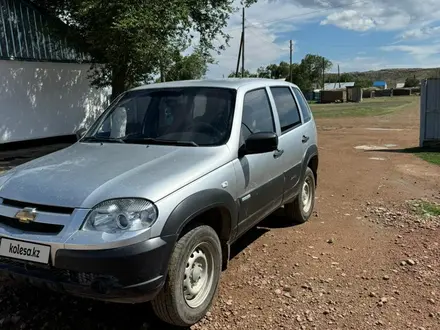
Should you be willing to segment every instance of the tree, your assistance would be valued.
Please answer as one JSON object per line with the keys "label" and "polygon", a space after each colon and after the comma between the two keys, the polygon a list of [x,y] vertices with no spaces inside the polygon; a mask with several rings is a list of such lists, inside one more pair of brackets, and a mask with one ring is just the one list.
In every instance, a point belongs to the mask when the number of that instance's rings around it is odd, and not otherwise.
{"label": "tree", "polygon": [[332,62],[324,57],[318,55],[308,54],[301,60],[300,64],[292,64],[292,82],[299,86],[303,90],[312,90],[315,84],[322,87],[322,76],[323,72],[328,71],[332,66]]}
{"label": "tree", "polygon": [[267,67],[265,68],[266,67],[261,67],[257,69],[257,76],[260,78],[271,78],[271,74],[270,69],[269,71]]}
{"label": "tree", "polygon": [[164,74],[166,81],[186,80],[199,79],[204,77],[207,71],[208,59],[197,49],[193,54],[186,56],[182,56],[180,52],[176,51],[173,58],[173,62],[169,68],[164,70]]}
{"label": "tree", "polygon": [[415,75],[412,77],[410,77],[406,78],[404,87],[415,87],[419,86],[420,83],[418,79],[416,79]]}
{"label": "tree", "polygon": [[287,62],[283,61],[278,65],[276,64],[271,64],[266,67],[266,68],[270,73],[270,78],[274,79],[278,79],[287,78],[289,75],[289,65]]}
{"label": "tree", "polygon": [[[215,46],[216,37],[222,37],[227,45],[229,39],[228,35],[221,30],[227,25],[230,14],[236,10],[231,0],[141,0],[137,1],[125,0],[113,1],[91,0],[30,0],[54,17],[61,17],[70,28],[68,32],[64,31],[67,39],[75,45],[80,45],[83,51],[90,55],[94,64],[91,71],[92,84],[99,87],[111,85],[113,98],[128,88],[139,83],[164,70],[172,63],[172,55],[187,48],[194,38],[196,32],[199,36],[198,46],[203,56],[209,59],[211,50],[222,51],[226,45]],[[244,0],[247,7],[257,0]]]}
{"label": "tree", "polygon": [[368,88],[373,86],[373,81],[366,79],[355,79],[354,82],[355,82],[355,86],[358,87],[364,88]]}
{"label": "tree", "polygon": [[[252,73],[248,71],[250,70],[244,70],[244,73],[243,78],[255,78],[259,76],[256,73]],[[242,77],[241,72],[240,70],[238,73],[238,76],[236,76],[235,72],[231,72],[228,76],[230,78],[240,78]]]}

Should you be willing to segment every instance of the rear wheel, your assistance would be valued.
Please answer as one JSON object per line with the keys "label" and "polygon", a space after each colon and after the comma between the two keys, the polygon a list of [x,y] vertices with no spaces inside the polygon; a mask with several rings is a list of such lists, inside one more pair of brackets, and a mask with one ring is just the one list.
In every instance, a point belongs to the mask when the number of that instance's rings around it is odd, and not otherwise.
{"label": "rear wheel", "polygon": [[315,178],[313,172],[308,166],[303,180],[301,184],[301,188],[300,192],[293,202],[289,203],[285,205],[285,212],[287,217],[293,222],[297,224],[301,224],[307,222],[310,218],[312,214],[314,208],[315,202]]}
{"label": "rear wheel", "polygon": [[193,229],[179,239],[172,254],[170,261],[167,280],[163,288],[156,298],[152,302],[153,310],[159,318],[168,323],[179,326],[190,326],[196,323],[203,318],[211,306],[214,299],[217,293],[222,264],[220,240],[212,227],[202,225]]}

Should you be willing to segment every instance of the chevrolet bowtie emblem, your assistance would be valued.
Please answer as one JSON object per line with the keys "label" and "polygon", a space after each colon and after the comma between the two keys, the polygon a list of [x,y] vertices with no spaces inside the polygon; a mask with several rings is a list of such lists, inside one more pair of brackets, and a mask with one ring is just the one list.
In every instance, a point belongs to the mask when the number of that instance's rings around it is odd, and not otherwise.
{"label": "chevrolet bowtie emblem", "polygon": [[17,213],[15,216],[20,222],[24,223],[28,223],[34,221],[37,215],[37,212],[35,208],[24,208],[24,209],[18,212]]}

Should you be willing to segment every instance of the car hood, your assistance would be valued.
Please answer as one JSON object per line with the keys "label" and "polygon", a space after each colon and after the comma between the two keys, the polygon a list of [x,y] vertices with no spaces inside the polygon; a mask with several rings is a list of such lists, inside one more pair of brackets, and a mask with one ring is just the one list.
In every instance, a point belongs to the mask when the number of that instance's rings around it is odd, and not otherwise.
{"label": "car hood", "polygon": [[91,208],[101,201],[113,198],[126,197],[143,197],[155,202],[187,184],[223,165],[228,162],[229,150],[226,146],[216,147],[190,147],[155,145],[137,145],[123,144],[77,143],[67,148],[34,160],[17,167],[11,171],[0,175],[0,197],[29,203],[77,208]]}

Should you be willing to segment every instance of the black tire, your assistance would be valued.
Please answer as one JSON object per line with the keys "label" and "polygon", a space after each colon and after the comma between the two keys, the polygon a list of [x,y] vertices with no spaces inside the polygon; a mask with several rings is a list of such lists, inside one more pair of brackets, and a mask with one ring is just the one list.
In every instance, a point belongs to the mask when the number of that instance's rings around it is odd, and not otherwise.
{"label": "black tire", "polygon": [[[296,224],[302,224],[308,221],[312,215],[315,203],[315,193],[316,187],[314,173],[308,166],[307,168],[304,177],[300,185],[300,192],[296,198],[290,203],[286,204],[284,208],[285,209],[285,213],[289,220]],[[311,204],[308,210],[304,210],[302,199],[302,195],[303,187],[305,182],[307,182],[310,188],[311,200],[310,199]]]}
{"label": "black tire", "polygon": [[[160,292],[152,302],[152,306],[155,313],[160,319],[167,323],[177,326],[188,327],[200,321],[206,314],[210,308],[217,294],[222,264],[222,256],[220,240],[214,229],[209,226],[202,225],[193,229],[180,238],[176,244],[169,263],[168,275],[164,286]],[[191,307],[185,298],[184,287],[185,271],[189,262],[190,257],[196,253],[195,248],[202,245],[201,249],[209,249],[212,256],[212,284],[206,297],[200,305],[201,306]]]}

